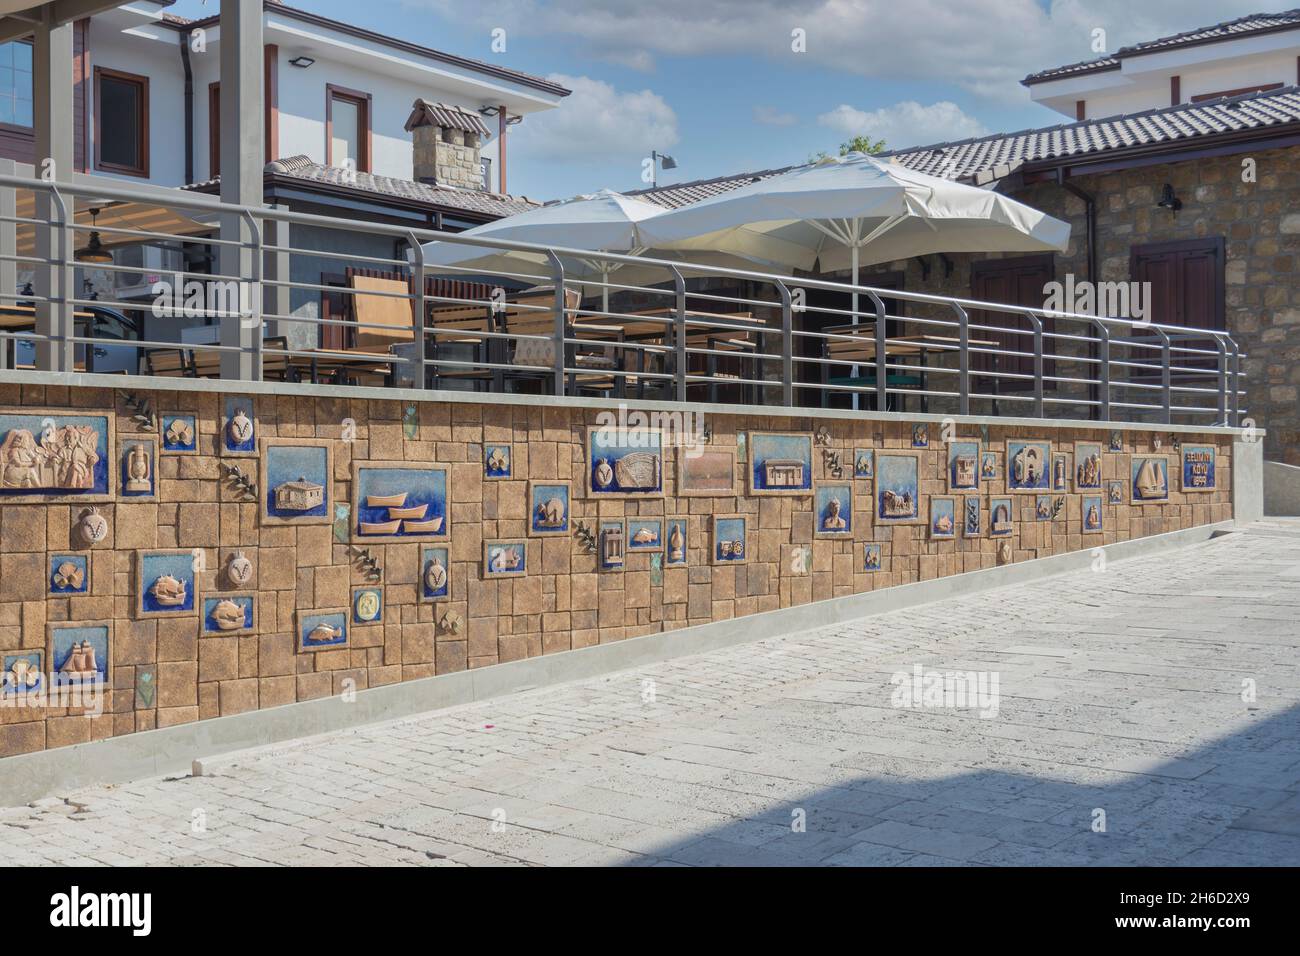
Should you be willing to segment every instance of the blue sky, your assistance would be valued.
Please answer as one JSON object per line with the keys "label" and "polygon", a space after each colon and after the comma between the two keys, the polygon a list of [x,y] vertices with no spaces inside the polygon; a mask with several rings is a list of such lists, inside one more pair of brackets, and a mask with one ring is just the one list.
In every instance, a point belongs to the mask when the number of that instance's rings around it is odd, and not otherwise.
{"label": "blue sky", "polygon": [[[1032,103],[1018,80],[1031,71],[1094,57],[1095,30],[1103,30],[1106,50],[1265,9],[1286,9],[1289,4],[1262,0],[1191,0],[1136,4],[1128,0],[779,0],[385,0],[362,5],[351,0],[292,0],[295,6],[429,46],[551,77],[576,91],[555,111],[530,117],[511,133],[510,191],[549,200],[606,187],[623,190],[641,187],[642,160],[653,147],[674,155],[680,168],[660,174],[662,184],[798,163],[860,131],[899,147],[1066,122],[1066,117]],[[182,16],[201,16],[217,11],[218,1],[181,0],[171,9]],[[493,28],[505,29],[506,52],[491,51]],[[804,50],[795,51],[797,31],[802,31]]]}

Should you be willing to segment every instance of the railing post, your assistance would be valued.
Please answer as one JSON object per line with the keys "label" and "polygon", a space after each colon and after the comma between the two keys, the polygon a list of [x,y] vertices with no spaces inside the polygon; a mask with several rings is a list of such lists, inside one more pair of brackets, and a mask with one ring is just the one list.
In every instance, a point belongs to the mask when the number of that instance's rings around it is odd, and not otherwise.
{"label": "railing post", "polygon": [[686,294],[685,281],[679,269],[672,267],[675,290],[674,329],[674,384],[676,401],[687,402],[687,359]]}
{"label": "railing post", "polygon": [[1162,344],[1161,348],[1162,364],[1161,376],[1162,398],[1162,422],[1169,425],[1172,421],[1172,380],[1170,364],[1172,355],[1170,338],[1161,328],[1152,326],[1160,337]]}
{"label": "railing post", "polygon": [[1227,351],[1221,335],[1215,334],[1214,339],[1218,353],[1218,377],[1219,381],[1218,410],[1218,421],[1227,424],[1228,418],[1227,392],[1228,386]]}
{"label": "railing post", "polygon": [[887,321],[883,302],[877,294],[869,291],[868,294],[872,301],[876,312],[874,329],[876,376],[876,411],[881,412],[886,411],[888,406],[887,337],[886,325]]}
{"label": "railing post", "polygon": [[970,366],[969,343],[969,317],[965,310],[954,302],[952,306],[957,315],[959,327],[959,414],[970,415]]}
{"label": "railing post", "polygon": [[[263,231],[267,245],[278,247],[275,251],[268,251],[265,256],[264,278],[275,283],[269,287],[264,284],[262,296],[264,334],[268,337],[280,336],[285,328],[292,327],[288,321],[275,318],[268,321],[264,316],[268,312],[277,317],[290,315],[291,304],[290,288],[287,284],[291,278],[291,254],[284,250],[291,247],[291,224],[269,216],[263,223]],[[277,212],[287,211],[288,207],[282,204],[277,204],[271,208]]]}
{"label": "railing post", "polygon": [[776,284],[781,298],[782,343],[781,362],[782,403],[784,407],[792,407],[794,403],[793,398],[793,322],[792,297],[786,284],[778,280]]}
{"label": "railing post", "polygon": [[1232,358],[1233,368],[1231,378],[1231,403],[1232,412],[1229,424],[1233,427],[1240,427],[1240,393],[1241,389],[1240,370],[1240,350],[1235,341],[1229,336],[1228,341],[1232,349]]}
{"label": "railing post", "polygon": [[[38,265],[35,271],[35,330],[42,338],[36,341],[36,368],[46,371],[73,371],[75,367],[73,341],[73,310],[70,302],[73,292],[74,270],[71,264],[75,237],[66,201],[55,184],[50,183],[47,194],[49,214],[42,233],[41,225],[36,227],[38,257],[50,259],[50,263]],[[41,218],[41,202],[37,199],[37,218]]]}
{"label": "railing post", "polygon": [[248,349],[248,361],[239,363],[242,378],[252,381],[261,381],[263,377],[263,348],[265,337],[262,289],[264,245],[262,227],[251,213],[245,209],[242,215],[246,225],[252,249],[249,265],[250,272],[248,282],[249,294],[246,308],[242,294],[239,298],[239,321],[252,335],[239,335],[241,352]]}
{"label": "railing post", "polygon": [[413,347],[411,362],[414,367],[412,387],[418,389],[425,388],[426,356],[425,302],[425,259],[421,243],[413,232],[408,232],[407,238],[412,258],[411,281],[412,301]]}
{"label": "railing post", "polygon": [[1110,410],[1111,375],[1110,362],[1110,333],[1103,320],[1094,317],[1093,322],[1099,332],[1099,363],[1100,371],[1099,386],[1099,398],[1100,402],[1099,417],[1101,421],[1111,421]]}
{"label": "railing post", "polygon": [[1023,314],[1029,319],[1033,328],[1033,341],[1034,409],[1034,417],[1041,418],[1045,417],[1044,360],[1043,322],[1034,312],[1027,312]]}
{"label": "railing post", "polygon": [[565,295],[565,271],[562,262],[553,250],[548,249],[547,254],[550,264],[555,294],[553,339],[554,343],[554,364],[553,379],[554,395],[563,396],[566,391],[566,358],[568,330],[567,313],[567,305]]}

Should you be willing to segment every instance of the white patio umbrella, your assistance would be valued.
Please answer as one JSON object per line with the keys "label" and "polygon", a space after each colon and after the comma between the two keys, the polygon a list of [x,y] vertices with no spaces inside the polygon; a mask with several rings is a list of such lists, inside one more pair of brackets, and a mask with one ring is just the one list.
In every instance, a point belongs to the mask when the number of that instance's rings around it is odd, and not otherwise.
{"label": "white patio umbrella", "polygon": [[[649,249],[640,233],[641,224],[666,212],[665,208],[606,189],[590,195],[582,195],[478,226],[462,234],[479,238],[531,243],[591,251],[593,256],[563,257],[568,278],[601,278],[603,311],[609,311],[609,275],[616,273],[624,284],[670,281],[672,277],[663,267],[636,267],[600,259],[599,252],[641,255]],[[426,267],[459,266],[485,272],[506,274],[549,269],[549,261],[546,254],[437,240],[423,245]],[[705,265],[729,265],[752,268],[758,264],[746,259],[704,252],[697,256],[668,251],[667,256],[688,266],[687,258]]]}
{"label": "white patio umbrella", "polygon": [[1069,237],[1070,225],[1000,194],[923,174],[855,152],[841,158],[831,158],[759,181],[664,214],[640,225],[641,242],[668,250],[722,252],[809,270],[817,263],[823,273],[851,268],[856,286],[861,266],[941,252],[1065,250]]}

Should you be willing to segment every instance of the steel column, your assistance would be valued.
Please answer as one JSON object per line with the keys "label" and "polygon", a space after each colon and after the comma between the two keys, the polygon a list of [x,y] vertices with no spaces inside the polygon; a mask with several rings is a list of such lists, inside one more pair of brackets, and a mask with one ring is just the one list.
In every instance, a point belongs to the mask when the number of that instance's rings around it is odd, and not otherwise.
{"label": "steel column", "polygon": [[[412,299],[413,351],[411,361],[414,368],[413,381],[413,388],[421,389],[425,387],[426,356],[425,297],[426,273],[425,259],[421,243],[414,233],[410,231],[407,240],[412,256],[411,281],[412,285]],[[395,368],[393,378],[397,377]]]}
{"label": "steel column", "polygon": [[675,289],[674,343],[675,388],[676,400],[683,402],[687,401],[687,377],[688,369],[686,313],[686,291],[684,277],[676,267],[671,267]]}
{"label": "steel column", "polygon": [[[55,24],[52,4],[41,7],[42,20],[35,25],[33,41],[33,97],[34,165],[36,175],[49,183],[71,182],[74,170],[72,65],[74,24],[70,23]],[[74,371],[74,310],[69,300],[74,297],[73,251],[76,244],[72,225],[74,213],[55,192],[35,192],[35,218],[47,224],[36,228],[36,256],[52,263],[36,266],[34,279],[36,331],[41,337],[36,346],[36,368],[54,371]]]}
{"label": "steel column", "polygon": [[790,408],[793,404],[793,334],[792,297],[786,284],[778,280],[776,284],[781,298],[782,344],[781,360],[782,366],[782,405]]}
{"label": "steel column", "polygon": [[565,295],[565,273],[562,261],[552,250],[547,250],[547,256],[551,266],[555,297],[554,302],[554,326],[553,330],[554,354],[553,386],[555,395],[560,396],[565,394],[568,324]]}

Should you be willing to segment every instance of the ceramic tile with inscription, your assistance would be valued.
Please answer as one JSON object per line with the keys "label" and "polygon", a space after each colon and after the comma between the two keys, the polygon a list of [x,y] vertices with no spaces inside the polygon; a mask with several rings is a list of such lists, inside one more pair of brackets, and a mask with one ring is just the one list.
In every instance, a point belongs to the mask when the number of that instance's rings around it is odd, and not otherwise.
{"label": "ceramic tile with inscription", "polygon": [[450,599],[450,589],[451,569],[448,546],[435,546],[421,548],[420,578],[418,596],[423,603]]}
{"label": "ceramic tile with inscription", "polygon": [[444,541],[450,537],[450,486],[449,469],[444,466],[403,462],[353,461],[351,532],[353,542],[374,541]]}
{"label": "ceramic tile with inscription", "polygon": [[1100,490],[1102,486],[1102,446],[1098,443],[1080,443],[1075,443],[1075,491],[1086,490]]}
{"label": "ceramic tile with inscription", "polygon": [[876,517],[878,521],[893,524],[922,523],[925,519],[920,512],[919,456],[911,453],[903,454],[880,452],[877,456],[875,485]]}
{"label": "ceramic tile with inscription", "polygon": [[949,491],[978,491],[980,480],[980,442],[972,440],[956,440],[947,443],[947,478]]}
{"label": "ceramic tile with inscription", "polygon": [[190,615],[196,610],[195,582],[196,576],[196,553],[190,550],[175,549],[136,552],[136,606],[137,616],[142,619]]}
{"label": "ceramic tile with inscription", "polygon": [[263,439],[261,443],[260,475],[262,480],[261,495],[262,522],[266,524],[329,524],[333,519],[331,492],[333,477],[332,445],[329,441],[308,439]]}
{"label": "ceramic tile with inscription", "polygon": [[930,496],[930,516],[929,521],[930,537],[936,539],[950,539],[956,537],[958,518],[956,512],[956,498],[949,496]]}
{"label": "ceramic tile with inscription", "polygon": [[1051,490],[1050,479],[1051,449],[1050,442],[1038,440],[1008,439],[1006,457],[1006,482],[1008,492],[1029,493]]}
{"label": "ceramic tile with inscription", "polygon": [[40,649],[26,649],[0,654],[0,697],[18,697],[28,694],[40,694],[46,689],[46,679],[44,663],[44,651]]}
{"label": "ceramic tile with inscription", "polygon": [[198,432],[197,415],[186,413],[167,413],[160,416],[160,425],[162,448],[163,454],[198,454]]}
{"label": "ceramic tile with inscription", "polygon": [[48,592],[51,596],[84,595],[91,592],[91,554],[84,552],[54,552],[49,555],[49,569]]}
{"label": "ceramic tile with inscription", "polygon": [[1132,504],[1163,504],[1169,501],[1169,488],[1168,459],[1163,456],[1145,456],[1133,455],[1130,459],[1130,487]]}
{"label": "ceramic tile with inscription", "polygon": [[53,684],[107,687],[111,670],[111,642],[112,628],[110,624],[86,624],[59,623],[48,625],[47,657],[51,671]]}
{"label": "ceramic tile with inscription", "polygon": [[606,428],[592,426],[588,430],[586,481],[588,496],[594,498],[623,499],[634,498],[662,498],[664,494],[662,431],[655,428]]}
{"label": "ceramic tile with inscription", "polygon": [[814,491],[814,536],[819,537],[844,538],[853,536],[853,486],[849,483],[819,482]]}
{"label": "ceramic tile with inscription", "polygon": [[217,636],[255,633],[256,592],[221,592],[203,595],[200,624],[200,634],[206,636]]}
{"label": "ceramic tile with inscription", "polygon": [[1183,445],[1181,449],[1181,490],[1185,492],[1211,492],[1217,489],[1216,464],[1216,450],[1215,446],[1199,445]]}
{"label": "ceramic tile with inscription", "polygon": [[484,579],[492,579],[527,575],[528,563],[527,541],[519,539],[485,541],[483,547],[483,561],[482,570]]}
{"label": "ceramic tile with inscription", "polygon": [[716,565],[745,563],[748,555],[747,536],[747,515],[714,515],[713,521],[712,563]]}
{"label": "ceramic tile with inscription", "polygon": [[812,494],[813,440],[811,433],[752,432],[749,437],[750,462],[747,470],[749,490],[751,495],[790,495],[799,496]]}
{"label": "ceramic tile with inscription", "polygon": [[111,462],[115,438],[115,416],[110,414],[67,414],[52,410],[0,409],[0,502],[31,501],[47,502],[66,501],[110,501],[116,486],[116,469]]}
{"label": "ceramic tile with inscription", "polygon": [[1102,499],[1101,495],[1084,495],[1081,500],[1081,507],[1082,529],[1083,533],[1102,533],[1104,521]]}
{"label": "ceramic tile with inscription", "polygon": [[340,649],[348,646],[350,637],[349,610],[345,608],[297,611],[297,642],[299,652],[313,652]]}
{"label": "ceramic tile with inscription", "polygon": [[567,536],[571,532],[570,511],[571,496],[569,483],[565,482],[553,482],[531,481],[528,484],[528,496],[530,512],[528,532],[530,536]]}
{"label": "ceramic tile with inscription", "polygon": [[651,518],[641,517],[630,517],[626,519],[627,537],[627,551],[632,552],[661,552],[664,546],[663,529],[663,519],[656,517]]}

